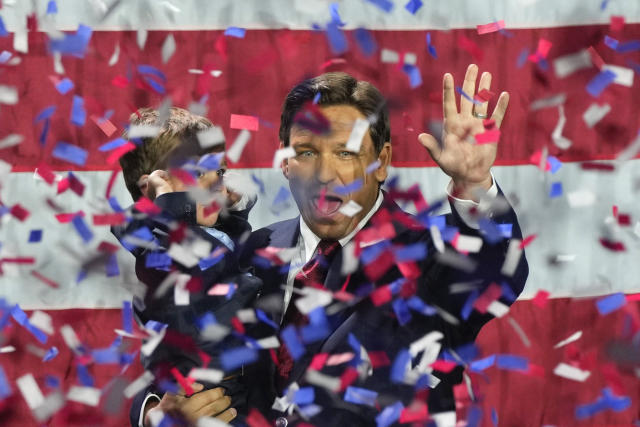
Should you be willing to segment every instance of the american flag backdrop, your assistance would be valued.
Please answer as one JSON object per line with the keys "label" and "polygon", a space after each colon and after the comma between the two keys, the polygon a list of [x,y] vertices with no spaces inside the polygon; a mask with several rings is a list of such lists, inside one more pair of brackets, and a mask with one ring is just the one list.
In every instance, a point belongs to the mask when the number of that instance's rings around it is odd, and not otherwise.
{"label": "american flag backdrop", "polygon": [[[254,229],[298,214],[293,201],[273,204],[287,190],[287,182],[273,165],[282,100],[290,88],[302,79],[328,71],[342,70],[375,84],[389,100],[393,157],[391,173],[405,189],[417,182],[429,204],[442,200],[448,180],[417,141],[417,134],[437,127],[442,119],[441,75],[450,71],[459,84],[470,62],[493,74],[492,90],[510,92],[511,99],[499,144],[494,176],[515,208],[528,243],[526,250],[530,271],[525,291],[506,315],[487,324],[477,342],[484,355],[515,355],[525,362],[519,369],[490,368],[470,376],[478,385],[483,425],[525,426],[554,425],[631,425],[638,417],[640,357],[633,339],[640,326],[636,293],[640,292],[640,136],[640,85],[640,2],[627,0],[366,1],[282,0],[210,1],[4,0],[0,9],[0,195],[0,290],[3,318],[0,346],[0,425],[14,425],[125,424],[130,400],[123,397],[123,389],[143,372],[138,360],[139,338],[124,338],[134,362],[99,363],[76,356],[69,347],[69,326],[88,349],[108,349],[124,328],[122,307],[140,288],[133,270],[133,257],[122,248],[95,215],[114,212],[106,197],[112,196],[122,208],[132,204],[113,153],[99,147],[121,136],[130,113],[143,106],[158,107],[168,96],[173,104],[203,113],[224,131],[228,147],[241,131],[230,126],[231,114],[255,116],[258,124],[237,163],[230,164],[258,188],[258,201],[249,218]],[[30,408],[59,390],[66,396],[74,385],[93,388],[97,394],[85,390],[41,423]],[[630,403],[619,410],[606,409],[578,420],[575,408],[598,401],[607,387],[616,398],[629,397]],[[556,372],[561,362],[591,373],[581,382]],[[87,242],[78,230],[78,214],[93,235]],[[31,375],[42,395],[26,399],[22,390],[33,390]],[[63,142],[78,148],[73,164]],[[43,176],[50,170],[58,177],[51,185]]]}

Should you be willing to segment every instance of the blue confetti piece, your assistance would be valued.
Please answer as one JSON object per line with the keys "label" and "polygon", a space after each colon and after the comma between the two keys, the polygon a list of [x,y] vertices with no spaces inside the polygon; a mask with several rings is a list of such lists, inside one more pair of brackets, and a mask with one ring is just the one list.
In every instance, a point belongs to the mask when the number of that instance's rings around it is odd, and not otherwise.
{"label": "blue confetti piece", "polygon": [[42,360],[43,362],[47,362],[53,359],[59,354],[59,350],[54,346],[52,346],[47,352],[43,358]]}
{"label": "blue confetti piece", "polygon": [[137,66],[137,69],[139,73],[144,74],[149,74],[157,77],[165,83],[167,82],[167,79],[165,74],[159,69],[150,65],[142,64]]}
{"label": "blue confetti piece", "polygon": [[513,223],[500,223],[500,224],[496,224],[501,236],[506,239],[510,239],[512,236]]}
{"label": "blue confetti piece", "polygon": [[75,34],[65,34],[62,39],[50,39],[49,44],[49,50],[53,52],[58,52],[64,55],[71,55],[82,58],[90,41],[92,33],[92,29],[90,27],[80,24]]}
{"label": "blue confetti piece", "polygon": [[0,399],[4,399],[12,394],[11,388],[4,370],[0,365]]}
{"label": "blue confetti piece", "polygon": [[28,241],[30,243],[40,242],[42,238],[43,229],[37,229],[35,230],[31,230],[30,233]]}
{"label": "blue confetti piece", "polygon": [[619,41],[607,35],[605,35],[604,42],[605,45],[609,47],[613,50],[616,50],[618,47]]}
{"label": "blue confetti piece", "polygon": [[164,94],[167,92],[166,91],[163,85],[155,80],[149,76],[144,76],[143,79],[151,88],[153,90],[159,94]]}
{"label": "blue confetti piece", "polygon": [[92,239],[94,235],[90,228],[89,228],[81,215],[77,215],[72,218],[72,223],[78,233],[81,237],[85,243],[89,243]]}
{"label": "blue confetti piece", "polygon": [[290,192],[286,187],[282,186],[281,186],[275,198],[274,197],[273,205],[278,205],[287,202],[290,196]]}
{"label": "blue confetti piece", "polygon": [[44,344],[47,340],[47,335],[43,332],[31,324],[28,319],[27,314],[22,310],[18,304],[17,304],[10,308],[12,309],[10,311],[11,316],[17,323],[23,327],[29,332],[40,342]]}
{"label": "blue confetti piece", "polygon": [[119,265],[118,267],[117,257],[115,253],[114,253],[109,256],[105,265],[106,275],[108,277],[114,277],[119,275],[120,274]]}
{"label": "blue confetti piece", "polygon": [[553,156],[548,156],[547,159],[550,165],[550,170],[552,174],[554,174],[562,167],[562,163],[557,157]]}
{"label": "blue confetti piece", "polygon": [[456,92],[469,101],[476,105],[480,105],[484,102],[475,99],[471,97],[467,94],[464,91],[461,86],[456,86],[455,88]]}
{"label": "blue confetti piece", "polygon": [[58,10],[57,5],[55,0],[49,0],[47,4],[47,9],[46,14],[48,15],[57,14],[58,12]]}
{"label": "blue confetti piece", "polygon": [[122,316],[123,330],[131,335],[133,332],[133,314],[132,305],[131,301],[123,301]]}
{"label": "blue confetti piece", "polygon": [[428,253],[426,244],[422,242],[417,243],[408,245],[397,248],[394,252],[396,261],[399,262],[415,261],[425,259]]}
{"label": "blue confetti piece", "polygon": [[360,178],[358,178],[346,185],[342,186],[334,187],[333,191],[337,194],[340,195],[344,195],[352,193],[360,189],[363,185],[363,180]]}
{"label": "blue confetti piece", "polygon": [[321,340],[327,337],[330,333],[329,325],[324,308],[325,307],[317,307],[308,313],[309,324],[301,328],[301,334],[303,343],[307,344]]}
{"label": "blue confetti piece", "polygon": [[127,142],[128,141],[123,138],[118,138],[101,145],[98,149],[99,151],[104,152],[112,150],[121,146],[127,143]]}
{"label": "blue confetti piece", "polygon": [[411,314],[408,306],[404,299],[400,298],[396,298],[392,303],[392,307],[400,325],[404,325],[408,323],[411,319]]}
{"label": "blue confetti piece", "polygon": [[6,29],[4,22],[1,16],[0,17],[0,37],[4,37],[8,36],[9,33],[8,32]]}
{"label": "blue confetti piece", "polygon": [[413,296],[407,300],[407,305],[414,311],[426,316],[432,316],[438,313],[437,312],[436,309],[425,303],[417,296]]}
{"label": "blue confetti piece", "polygon": [[502,297],[505,299],[509,302],[511,302],[511,303],[515,301],[517,297],[515,293],[513,291],[510,285],[506,282],[501,282]]}
{"label": "blue confetti piece", "polygon": [[43,120],[45,120],[51,117],[55,111],[56,110],[56,106],[55,105],[51,105],[51,106],[46,107],[38,113],[38,114],[34,120],[34,123],[37,123]]}
{"label": "blue confetti piece", "polygon": [[492,408],[491,411],[491,419],[494,426],[494,427],[498,427],[498,415],[496,410],[494,409],[496,408]]}
{"label": "blue confetti piece", "polygon": [[0,64],[3,64],[8,62],[12,55],[11,52],[5,50],[0,53]]}
{"label": "blue confetti piece", "polygon": [[426,37],[427,49],[430,55],[435,59],[437,59],[437,52],[435,46],[433,46],[431,39],[431,33],[427,31]]}
{"label": "blue confetti piece", "polygon": [[99,364],[116,364],[120,362],[120,354],[117,348],[108,348],[102,349],[93,350],[91,354],[94,361]]}
{"label": "blue confetti piece", "polygon": [[294,402],[299,405],[305,405],[313,403],[315,399],[315,391],[313,387],[303,387],[296,391],[294,397]]}
{"label": "blue confetti piece", "polygon": [[603,11],[605,10],[609,2],[609,0],[603,0],[600,5],[600,10]]}
{"label": "blue confetti piece", "polygon": [[331,18],[331,22],[332,22],[341,27],[346,25],[346,23],[342,21],[338,10],[339,4],[337,3],[331,3],[329,6],[329,10]]}
{"label": "blue confetti piece", "polygon": [[78,284],[88,276],[88,270],[86,269],[80,269],[76,278],[76,279],[75,283]]}
{"label": "blue confetti piece", "polygon": [[377,427],[387,427],[391,425],[396,422],[400,418],[401,414],[404,409],[403,403],[399,401],[391,405],[387,406],[376,418]]}
{"label": "blue confetti piece", "polygon": [[314,96],[313,102],[311,102],[315,105],[317,105],[321,98],[321,95],[323,95],[319,92],[317,92]]}
{"label": "blue confetti piece", "polygon": [[586,89],[589,94],[594,97],[599,97],[602,92],[616,79],[616,75],[613,71],[609,70],[604,70],[594,77],[587,85]]}
{"label": "blue confetti piece", "polygon": [[237,347],[223,352],[220,358],[221,363],[224,370],[226,372],[232,371],[244,365],[248,365],[254,362],[258,359],[258,351],[255,349],[247,347]]}
{"label": "blue confetti piece", "polygon": [[205,314],[197,318],[196,322],[197,326],[200,330],[204,330],[209,326],[214,325],[218,323],[216,318],[214,314],[211,312],[206,312]]}
{"label": "blue confetti piece", "polygon": [[406,278],[401,278],[394,281],[389,284],[389,288],[392,294],[395,295],[401,291],[403,286],[406,282]]}
{"label": "blue confetti piece", "polygon": [[479,297],[479,292],[477,289],[470,293],[470,294],[464,304],[461,311],[461,315],[462,319],[467,320],[468,320],[469,316],[470,316],[473,309],[473,305],[478,297]]}
{"label": "blue confetti piece", "polygon": [[224,157],[224,153],[218,153],[214,154],[207,154],[201,157],[197,162],[197,166],[203,168],[208,171],[214,171],[220,169],[220,165]]}
{"label": "blue confetti piece", "polygon": [[496,355],[492,355],[482,359],[476,360],[471,362],[470,367],[469,365],[470,370],[477,372],[480,372],[487,369],[491,367],[495,364],[496,360]]}
{"label": "blue confetti piece", "polygon": [[45,145],[48,132],[50,125],[50,119],[46,119],[41,133],[39,137],[39,141],[41,145]]}
{"label": "blue confetti piece", "polygon": [[71,115],[71,123],[77,126],[83,126],[86,121],[86,112],[84,108],[84,101],[82,97],[74,95],[73,99]]}
{"label": "blue confetti piece", "polygon": [[410,86],[412,89],[418,87],[422,84],[422,80],[421,75],[419,68],[414,65],[408,64],[404,64],[402,69],[408,77]]}
{"label": "blue confetti piece", "polygon": [[528,371],[528,359],[524,357],[512,355],[498,355],[496,358],[496,364],[498,368],[507,370],[522,371]]}
{"label": "blue confetti piece", "polygon": [[[504,229],[500,227],[504,225],[509,226],[513,226],[510,224],[497,224],[491,220],[483,217],[478,219],[478,224],[480,232],[483,236],[486,241],[492,244],[496,243],[502,240],[504,236]],[[506,229],[510,234],[511,228]]]}
{"label": "blue confetti piece", "polygon": [[296,330],[294,326],[290,325],[283,330],[280,335],[286,346],[293,360],[297,360],[306,352],[305,348],[303,344],[298,337]]}
{"label": "blue confetti piece", "polygon": [[530,52],[529,49],[525,48],[520,52],[516,64],[517,68],[522,68],[526,62]]}
{"label": "blue confetti piece", "polygon": [[225,36],[229,36],[237,38],[244,38],[246,33],[246,29],[232,26],[227,28],[224,33]]}
{"label": "blue confetti piece", "polygon": [[153,268],[157,269],[166,270],[171,266],[172,260],[170,256],[165,252],[150,252],[146,254],[145,261],[145,268]]}
{"label": "blue confetti piece", "polygon": [[467,427],[475,427],[479,426],[482,420],[482,410],[479,406],[475,405],[471,406],[468,412],[467,417]]}
{"label": "blue confetti piece", "polygon": [[59,82],[55,86],[57,91],[61,94],[63,95],[67,93],[74,88],[74,84],[69,78],[65,78]]}
{"label": "blue confetti piece", "polygon": [[217,255],[212,257],[206,258],[199,260],[198,264],[201,271],[207,270],[215,265],[223,259],[225,255],[225,253],[221,253]]}
{"label": "blue confetti piece", "polygon": [[260,194],[264,195],[265,193],[265,186],[263,181],[258,178],[255,174],[251,174],[252,181],[258,186]]}
{"label": "blue confetti piece", "polygon": [[366,0],[369,2],[375,5],[379,8],[388,13],[393,9],[394,3],[389,0]]}
{"label": "blue confetti piece", "polygon": [[598,310],[601,315],[606,315],[612,312],[617,310],[626,304],[627,302],[625,295],[622,293],[616,293],[597,300],[596,305]]}
{"label": "blue confetti piece", "polygon": [[81,384],[88,387],[93,387],[95,383],[95,381],[89,372],[87,367],[83,365],[79,364],[75,366],[77,366],[77,370],[78,378]]}
{"label": "blue confetti piece", "polygon": [[625,53],[634,52],[640,50],[640,40],[634,40],[620,44],[616,50],[619,53]]}
{"label": "blue confetti piece", "polygon": [[405,5],[405,9],[411,13],[411,14],[415,15],[419,9],[423,6],[423,2],[420,0],[409,0],[409,2]]}
{"label": "blue confetti piece", "polygon": [[377,50],[377,44],[371,32],[363,28],[359,28],[354,31],[354,35],[357,45],[363,54],[368,57],[372,56]]}
{"label": "blue confetti piece", "polygon": [[159,333],[163,330],[168,327],[168,325],[157,321],[151,320],[150,320],[145,323],[144,327],[145,329],[155,331],[153,332]]}
{"label": "blue confetti piece", "polygon": [[61,383],[59,378],[53,375],[46,375],[45,378],[45,385],[50,388],[56,389],[60,387],[60,383]]}
{"label": "blue confetti piece", "polygon": [[269,318],[265,312],[259,309],[255,309],[255,312],[258,319],[264,323],[270,326],[274,329],[278,329],[278,325],[273,321]]}
{"label": "blue confetti piece", "polygon": [[402,349],[397,355],[392,365],[390,372],[390,380],[394,383],[402,383],[404,379],[406,368],[411,362],[411,355],[407,349]]}
{"label": "blue confetti piece", "polygon": [[556,198],[562,196],[563,192],[562,182],[553,182],[550,189],[549,196],[551,198]]}
{"label": "blue confetti piece", "polygon": [[350,386],[346,389],[344,397],[344,401],[356,404],[369,405],[367,406],[375,407],[378,394],[377,392],[367,389],[356,387]]}
{"label": "blue confetti piece", "polygon": [[334,55],[339,55],[346,52],[348,49],[348,42],[346,37],[343,31],[339,27],[336,23],[332,22],[327,25],[326,34],[331,50]]}

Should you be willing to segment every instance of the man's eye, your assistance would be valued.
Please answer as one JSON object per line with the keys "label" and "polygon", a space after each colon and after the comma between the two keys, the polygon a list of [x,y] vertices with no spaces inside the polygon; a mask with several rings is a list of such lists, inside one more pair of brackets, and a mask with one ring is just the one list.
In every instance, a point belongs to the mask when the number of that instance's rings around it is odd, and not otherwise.
{"label": "man's eye", "polygon": [[343,150],[345,151],[340,151],[339,154],[340,157],[347,158],[355,156],[356,153],[349,151]]}
{"label": "man's eye", "polygon": [[305,150],[305,151],[298,152],[297,156],[304,157],[311,157],[313,155],[313,151],[309,150]]}

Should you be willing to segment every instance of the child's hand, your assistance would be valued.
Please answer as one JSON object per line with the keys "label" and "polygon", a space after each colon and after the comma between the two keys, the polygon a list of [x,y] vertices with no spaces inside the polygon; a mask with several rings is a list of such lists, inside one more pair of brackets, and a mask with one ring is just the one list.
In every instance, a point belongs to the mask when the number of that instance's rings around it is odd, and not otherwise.
{"label": "child's hand", "polygon": [[173,181],[170,177],[167,171],[161,170],[156,170],[148,175],[143,175],[140,181],[140,187],[143,194],[151,200],[153,200],[160,195],[176,191],[171,183]]}

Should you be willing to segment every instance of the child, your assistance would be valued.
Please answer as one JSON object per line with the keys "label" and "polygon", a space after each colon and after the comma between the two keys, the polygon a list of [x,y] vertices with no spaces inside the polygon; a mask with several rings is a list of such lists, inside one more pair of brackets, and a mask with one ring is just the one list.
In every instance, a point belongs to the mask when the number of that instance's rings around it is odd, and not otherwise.
{"label": "child", "polygon": [[[224,349],[241,345],[240,339],[223,331],[231,331],[231,320],[238,310],[250,306],[261,288],[261,280],[241,272],[233,249],[245,240],[251,230],[247,219],[256,198],[229,192],[222,181],[225,173],[222,144],[215,145],[212,150],[202,150],[197,135],[213,126],[206,118],[194,115],[183,109],[172,107],[166,120],[160,124],[159,112],[152,109],[142,109],[132,115],[129,122],[139,131],[161,126],[156,136],[143,138],[138,147],[121,157],[120,162],[127,187],[135,202],[147,197],[131,209],[131,218],[126,224],[112,228],[112,232],[136,258],[136,276],[148,287],[144,300],[134,300],[136,317],[143,325],[152,320],[167,325],[164,339],[151,354],[142,357],[144,368],[154,373],[156,386],[167,380],[175,383],[175,366],[183,377],[188,375],[192,368],[205,367],[221,370],[219,357]],[[220,384],[208,384],[202,381],[206,388],[223,386],[240,414],[246,407],[246,397],[241,370],[225,373],[226,377]],[[216,284],[231,284],[229,295],[208,295],[208,291]],[[201,337],[206,325],[212,323],[221,327],[223,332],[217,336]]]}

